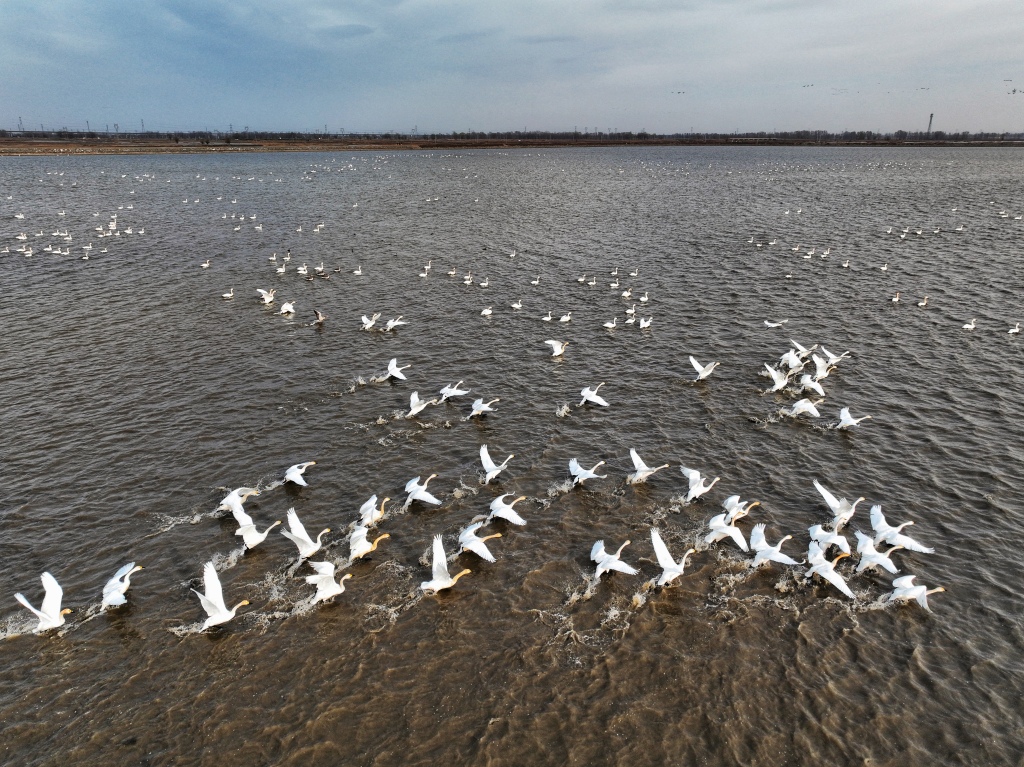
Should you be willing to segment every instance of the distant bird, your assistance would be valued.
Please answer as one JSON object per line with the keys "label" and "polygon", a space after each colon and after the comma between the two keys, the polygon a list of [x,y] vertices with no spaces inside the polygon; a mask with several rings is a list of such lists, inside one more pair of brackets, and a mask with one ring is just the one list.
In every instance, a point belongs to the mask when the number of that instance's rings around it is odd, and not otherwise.
{"label": "distant bird", "polygon": [[470,418],[490,412],[494,412],[496,410],[490,406],[499,401],[501,398],[496,398],[486,403],[484,402],[482,398],[479,398],[472,403],[472,411],[468,418]]}
{"label": "distant bird", "polygon": [[496,517],[500,518],[519,526],[524,526],[528,523],[513,508],[516,503],[526,499],[526,496],[520,496],[511,501],[506,503],[503,499],[514,494],[510,493],[505,493],[493,500],[489,506],[490,512],[487,518],[487,522]]}
{"label": "distant bird", "polygon": [[615,329],[617,325],[617,317],[612,320],[613,321],[608,321],[603,323],[603,327],[607,329]]}
{"label": "distant bird", "polygon": [[844,407],[840,411],[840,420],[836,427],[837,429],[844,430],[855,426],[864,420],[871,419],[871,415],[866,415],[862,417],[855,419],[851,416],[849,408]]}
{"label": "distant bird", "polygon": [[370,331],[377,321],[382,314],[378,312],[373,314],[369,319],[364,313],[361,318],[362,326],[362,330]]}
{"label": "distant bird", "polygon": [[488,484],[491,480],[495,478],[504,470],[511,459],[515,457],[514,454],[508,456],[502,464],[498,465],[492,460],[489,454],[487,445],[483,444],[480,449],[479,454],[485,474],[485,479],[484,484]]}
{"label": "distant bird", "polygon": [[623,549],[630,544],[629,540],[625,541],[613,555],[605,550],[603,539],[593,545],[591,552],[591,559],[598,564],[595,573],[595,579],[600,579],[601,575],[611,570],[617,571],[631,575],[639,573],[637,569],[620,560],[620,556]]}
{"label": "distant bird", "polygon": [[406,376],[402,371],[411,367],[411,363],[404,366],[399,367],[397,363],[397,358],[393,358],[388,362],[387,372],[387,376],[393,377],[400,380],[407,380]]}
{"label": "distant bird", "polygon": [[350,549],[349,566],[356,560],[375,550],[380,541],[386,538],[390,538],[389,533],[384,533],[378,536],[372,543],[368,541],[367,537],[369,530],[366,526],[358,525],[351,531],[349,539]]}
{"label": "distant bird", "polygon": [[599,395],[597,393],[601,386],[605,385],[603,381],[595,387],[585,387],[580,392],[582,399],[578,406],[581,407],[588,402],[604,407],[608,407],[609,403]]}
{"label": "distant bird", "polygon": [[523,305],[521,299],[511,304],[511,309],[512,307],[515,311],[521,309]]}
{"label": "distant bird", "polygon": [[837,531],[847,524],[855,513],[856,506],[866,498],[860,496],[851,504],[846,498],[838,499],[815,479],[811,482],[825,501],[834,516],[833,525],[833,530]]}
{"label": "distant bird", "polygon": [[697,381],[703,380],[709,377],[715,369],[720,363],[718,362],[714,362],[710,363],[706,366],[701,365],[693,356],[689,356],[689,360],[698,374]]}
{"label": "distant bird", "polygon": [[16,593],[15,597],[18,602],[37,616],[39,623],[33,631],[39,633],[64,625],[65,621],[64,615],[72,613],[70,608],[61,609],[61,603],[63,595],[63,590],[52,575],[48,572],[42,572],[41,579],[45,592],[40,609],[34,608],[21,593]]}
{"label": "distant bird", "polygon": [[229,300],[233,298],[234,296],[233,286],[229,291],[228,293],[222,294],[222,298]]}
{"label": "distant bird", "polygon": [[559,321],[562,323],[567,323],[571,321],[571,311],[570,311],[560,317]]}
{"label": "distant bird", "polygon": [[285,315],[286,314],[294,314],[295,310],[293,302],[286,302],[282,304],[280,309],[279,314]]}
{"label": "distant bird", "polygon": [[419,475],[405,484],[405,490],[408,494],[407,498],[403,506],[403,510],[408,509],[411,504],[416,501],[432,505],[440,505],[441,501],[427,491],[427,486],[430,481],[438,476],[437,474],[431,474],[421,484]]}
{"label": "distant bird", "polygon": [[388,320],[384,328],[384,332],[391,332],[394,328],[409,324],[405,321],[401,315],[393,319]]}
{"label": "distant bird", "polygon": [[207,269],[211,266],[211,262],[209,258],[203,263],[201,264],[201,268],[206,269]]}
{"label": "distant bird", "polygon": [[873,543],[877,546],[883,541],[894,546],[899,545],[911,551],[930,554],[934,553],[934,549],[926,547],[910,537],[901,533],[902,529],[915,523],[911,521],[905,522],[895,527],[888,524],[881,510],[881,505],[873,505],[870,510],[871,524],[875,534]]}
{"label": "distant bird", "polygon": [[361,276],[363,273],[362,268],[361,270],[361,265],[358,265],[356,271],[355,269],[352,273],[357,276]]}
{"label": "distant bird", "polygon": [[640,329],[649,329],[651,326],[653,320],[653,316],[646,318],[641,317],[639,321],[639,325]]}
{"label": "distant bird", "polygon": [[492,314],[492,307],[487,307],[481,311],[481,315],[486,317],[490,317]]}
{"label": "distant bird", "polygon": [[224,601],[221,584],[212,560],[204,565],[204,594],[192,589],[195,594],[199,597],[201,604],[208,616],[202,627],[204,631],[213,626],[220,625],[229,621],[234,617],[238,608],[249,604],[248,600],[243,600],[228,610]]}
{"label": "distant bird", "polygon": [[774,547],[767,544],[764,532],[766,527],[765,523],[759,523],[752,528],[750,539],[750,546],[756,553],[753,563],[753,567],[758,567],[766,562],[771,561],[789,565],[799,565],[800,563],[788,556],[781,553],[781,547],[784,542],[791,539],[791,535],[784,536]]}
{"label": "distant bird", "polygon": [[425,400],[419,398],[418,392],[414,391],[410,396],[410,408],[405,417],[406,419],[412,418],[418,414],[428,406],[439,404],[440,401],[436,399]]}
{"label": "distant bird", "polygon": [[464,382],[460,379],[456,384],[444,386],[440,391],[442,403],[452,397],[461,396],[470,393],[471,390],[458,388]]}
{"label": "distant bird", "polygon": [[805,398],[793,404],[789,410],[782,409],[779,413],[791,417],[796,417],[802,414],[807,414],[816,418],[820,417],[820,414],[814,405],[821,403],[820,399],[816,404],[809,399]]}
{"label": "distant bird", "polygon": [[1016,323],[1014,327],[1008,330],[1009,335],[1010,334],[1019,334],[1020,332],[1020,322]]}
{"label": "distant bird", "polygon": [[103,589],[103,597],[101,605],[101,609],[120,606],[127,602],[125,594],[130,585],[130,579],[132,574],[143,569],[142,566],[136,566],[134,562],[130,562],[117,570],[113,576],[105,585]]}
{"label": "distant bird", "polygon": [[627,483],[632,484],[637,484],[644,483],[651,476],[658,471],[664,468],[668,468],[669,464],[662,465],[655,468],[651,468],[646,465],[637,453],[634,448],[630,448],[630,455],[635,469],[634,473],[629,474],[627,478]]}
{"label": "distant bird", "polygon": [[261,294],[262,298],[262,303],[266,305],[272,304],[274,300],[276,289],[268,291],[261,289],[256,290]]}
{"label": "distant bird", "polygon": [[663,572],[657,583],[658,586],[664,586],[684,574],[684,570],[688,556],[696,551],[692,548],[687,550],[678,562],[674,560],[657,529],[651,527],[651,539],[658,563]]}
{"label": "distant bird", "polygon": [[896,292],[895,296],[890,300],[894,303],[898,303],[900,299],[900,292]]}
{"label": "distant bird", "polygon": [[322,537],[327,533],[331,532],[330,527],[322,530],[315,541],[310,538],[295,511],[294,506],[287,511],[287,519],[290,530],[282,530],[281,534],[290,540],[297,546],[300,559],[307,559],[321,549]]}
{"label": "distant bird", "polygon": [[600,466],[605,464],[605,461],[600,461],[589,470],[582,467],[576,458],[572,458],[569,462],[569,470],[573,477],[573,485],[581,485],[588,479],[605,478],[609,475],[600,475],[595,472]]}
{"label": "distant bird", "polygon": [[924,297],[917,305],[922,308],[927,306],[928,298],[929,297],[925,296]]}
{"label": "distant bird", "polygon": [[542,317],[541,318],[542,321],[546,321],[549,322],[553,319],[553,315],[552,311],[549,310],[546,316]]}
{"label": "distant bird", "polygon": [[485,536],[477,536],[476,532],[486,523],[482,521],[471,524],[460,532],[458,540],[461,547],[461,551],[470,551],[489,562],[495,562],[495,558],[488,549],[485,542],[488,540],[500,537],[502,537],[500,532]]}
{"label": "distant bird", "polygon": [[817,381],[813,380],[809,374],[805,374],[800,377],[801,391],[805,391],[809,390],[818,394],[819,396],[824,397],[825,395],[823,388]]}
{"label": "distant bird", "polygon": [[893,551],[904,548],[903,546],[895,546],[884,552],[876,551],[872,538],[856,530],[855,535],[858,541],[857,551],[861,558],[856,570],[857,573],[880,566],[891,574],[895,574],[900,571],[891,560],[890,556]]}
{"label": "distant bird", "polygon": [[731,538],[739,547],[742,551],[749,551],[748,546],[741,530],[735,526],[734,521],[731,523],[726,520],[727,515],[723,513],[712,518],[709,522],[710,531],[704,538],[706,544],[714,543],[727,537]]}
{"label": "distant bird", "polygon": [[314,326],[322,326],[326,319],[327,319],[327,315],[314,308],[315,320],[312,324]]}
{"label": "distant bird", "polygon": [[443,546],[442,536],[438,534],[433,538],[432,551],[432,580],[421,583],[420,587],[423,591],[433,593],[450,588],[463,576],[470,573],[470,569],[464,569],[453,577],[449,574],[446,555]]}
{"label": "distant bird", "polygon": [[344,581],[352,577],[351,573],[346,573],[336,583],[334,579],[336,568],[332,562],[324,561],[307,563],[316,570],[316,574],[305,577],[307,584],[316,586],[317,590],[310,602],[310,605],[329,600],[345,591]]}
{"label": "distant bird", "polygon": [[966,330],[974,330],[976,327],[976,319],[972,319],[969,323],[963,325],[962,328]]}
{"label": "distant bird", "polygon": [[307,486],[308,484],[304,479],[303,475],[307,468],[316,464],[315,460],[303,463],[294,465],[288,468],[285,473],[284,481],[293,483],[302,486]]}
{"label": "distant bird", "polygon": [[895,588],[887,597],[887,602],[916,600],[924,609],[930,611],[927,600],[928,595],[946,591],[942,586],[929,590],[923,585],[914,585],[915,575],[908,575],[893,580],[892,584]]}
{"label": "distant bird", "polygon": [[689,490],[684,499],[684,503],[689,503],[710,491],[711,488],[719,481],[720,477],[715,477],[710,483],[706,484],[707,479],[701,476],[700,471],[683,466],[679,467],[683,475],[687,478]]}
{"label": "distant bird", "polygon": [[776,392],[782,390],[789,382],[789,374],[776,369],[764,362],[764,366],[773,380],[773,387],[766,391],[769,393]]}
{"label": "distant bird", "polygon": [[555,357],[562,356],[569,342],[567,341],[564,342],[555,340],[548,340],[544,342],[552,348],[552,356]]}

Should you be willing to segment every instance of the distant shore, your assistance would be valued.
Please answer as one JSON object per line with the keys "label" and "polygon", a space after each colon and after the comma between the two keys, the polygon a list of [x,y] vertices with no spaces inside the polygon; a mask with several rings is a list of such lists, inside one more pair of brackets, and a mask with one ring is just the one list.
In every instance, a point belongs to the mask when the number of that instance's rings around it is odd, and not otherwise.
{"label": "distant shore", "polygon": [[767,137],[719,137],[703,139],[693,138],[653,137],[618,140],[582,135],[574,139],[474,139],[452,138],[341,138],[330,136],[322,140],[212,139],[208,141],[174,140],[164,136],[84,139],[27,139],[16,137],[0,137],[0,156],[75,154],[79,155],[189,154],[248,152],[286,152],[290,151],[321,152],[486,149],[585,147],[741,146],[888,147],[1024,147],[1024,141],[1015,139],[964,141],[879,139],[847,140],[780,139]]}

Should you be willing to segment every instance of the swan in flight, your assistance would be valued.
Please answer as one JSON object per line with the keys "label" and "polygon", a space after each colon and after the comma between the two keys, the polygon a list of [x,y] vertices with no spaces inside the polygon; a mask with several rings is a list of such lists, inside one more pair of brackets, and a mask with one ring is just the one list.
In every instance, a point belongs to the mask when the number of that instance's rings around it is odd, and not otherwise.
{"label": "swan in flight", "polygon": [[40,609],[34,608],[21,593],[14,594],[17,601],[36,615],[40,621],[33,633],[40,633],[60,626],[65,623],[64,615],[72,612],[70,608],[61,609],[63,590],[52,575],[48,572],[43,572],[41,578],[45,591]]}
{"label": "swan in flight", "polygon": [[775,546],[771,546],[767,543],[764,532],[766,527],[765,523],[758,523],[752,530],[750,538],[750,546],[756,553],[753,563],[754,568],[771,561],[789,565],[797,565],[802,564],[781,552],[781,547],[784,542],[791,539],[791,535],[784,536]]}
{"label": "swan in flight", "polygon": [[519,515],[513,508],[516,503],[526,499],[525,496],[516,497],[513,501],[506,503],[503,499],[514,494],[506,493],[499,496],[492,501],[489,507],[490,511],[486,521],[489,522],[496,517],[500,518],[519,526],[526,526],[526,520]]}
{"label": "swan in flight", "polygon": [[375,550],[379,542],[386,538],[390,538],[389,533],[384,533],[379,536],[371,543],[368,541],[367,536],[369,530],[366,526],[358,525],[352,531],[349,538],[350,549],[349,566],[356,560]]}
{"label": "swan in flight", "polygon": [[837,429],[844,430],[857,425],[864,420],[871,419],[871,415],[867,415],[855,419],[851,416],[849,408],[845,407],[840,410],[840,420],[836,427]]}
{"label": "swan in flight", "polygon": [[698,374],[696,381],[704,380],[711,375],[714,370],[720,363],[716,362],[709,363],[707,366],[702,366],[692,355],[689,356],[689,360]]}
{"label": "swan in flight", "polygon": [[829,376],[830,370],[830,366],[826,361],[816,354],[812,354],[812,360],[815,365],[816,370],[814,378],[818,381]]}
{"label": "swan in flight", "polygon": [[775,328],[780,327],[784,324],[788,322],[788,319],[784,319],[778,322],[774,322],[767,320],[763,321],[764,325],[769,328]]}
{"label": "swan in flight", "polygon": [[634,448],[630,448],[630,456],[634,465],[635,471],[627,476],[627,484],[637,484],[644,483],[651,475],[664,468],[668,468],[669,464],[662,465],[655,468],[651,468],[646,465],[637,453]]}
{"label": "swan in flight", "polygon": [[901,533],[902,529],[915,523],[909,521],[894,527],[888,524],[881,510],[881,505],[873,505],[870,511],[871,524],[875,533],[874,542],[876,546],[883,541],[893,546],[902,546],[908,550],[920,553],[934,554],[934,549],[926,547],[910,537]]}
{"label": "swan in flight", "polygon": [[481,537],[476,534],[479,529],[486,523],[482,521],[471,524],[460,532],[458,541],[461,546],[461,551],[470,551],[487,561],[492,563],[495,562],[495,558],[488,549],[485,542],[491,539],[502,537],[501,533],[496,533]]}
{"label": "swan in flight", "polygon": [[725,522],[732,523],[749,514],[753,508],[760,505],[760,501],[746,502],[740,502],[740,495],[733,495],[724,500],[722,506],[726,511]]}
{"label": "swan in flight", "polygon": [[800,359],[802,360],[811,355],[814,350],[818,348],[818,345],[816,344],[809,348],[803,346],[791,338],[790,341]]}
{"label": "swan in flight", "polygon": [[789,382],[789,373],[785,373],[772,367],[768,364],[764,362],[764,366],[773,380],[773,387],[766,391],[768,394],[782,390]]}
{"label": "swan in flight", "polygon": [[892,584],[895,588],[887,597],[887,602],[916,600],[924,609],[930,611],[927,601],[927,595],[946,591],[942,586],[929,590],[923,585],[914,585],[915,575],[908,575],[893,580]]}
{"label": "swan in flight", "polygon": [[658,563],[664,570],[657,583],[658,586],[664,586],[684,574],[684,570],[688,556],[695,553],[695,549],[689,548],[678,562],[674,560],[657,529],[651,527],[651,539]]}
{"label": "swan in flight", "polygon": [[822,554],[820,560],[805,573],[804,578],[810,578],[816,574],[826,580],[838,589],[849,598],[853,599],[854,595],[841,575],[834,570],[835,566],[839,560],[845,557],[850,556],[849,553],[841,553],[832,561],[825,560]]}
{"label": "swan in flight", "polygon": [[795,349],[791,349],[780,358],[780,363],[786,365],[791,373],[801,371],[805,365],[800,358]]}
{"label": "swan in flight", "polygon": [[137,567],[134,562],[130,562],[117,570],[113,576],[105,585],[103,589],[103,597],[101,605],[101,610],[122,605],[127,602],[125,594],[130,585],[130,578],[132,574],[143,569],[142,565]]}
{"label": "swan in flight", "polygon": [[328,318],[327,315],[318,310],[314,308],[315,319],[313,323],[310,324],[313,326],[322,326],[326,319]]}
{"label": "swan in flight", "polygon": [[384,517],[384,506],[392,498],[386,497],[381,501],[379,510],[377,507],[377,495],[373,494],[367,501],[363,503],[359,510],[360,520],[360,524],[366,527],[374,526],[378,521]]}
{"label": "swan in flight", "polygon": [[407,380],[406,375],[402,371],[412,366],[411,363],[404,366],[399,367],[397,363],[397,358],[392,358],[388,363],[386,379],[389,376],[401,380]]}
{"label": "swan in flight", "polygon": [[221,502],[216,510],[221,511],[243,511],[243,504],[248,497],[260,494],[257,489],[246,487],[240,487],[230,492]]}
{"label": "swan in flight", "polygon": [[478,415],[482,415],[488,412],[493,412],[496,410],[490,406],[500,400],[500,398],[495,398],[489,402],[485,403],[482,398],[479,398],[472,403],[472,411],[468,418],[471,418]]}
{"label": "swan in flight", "polygon": [[257,288],[257,292],[261,294],[262,298],[262,303],[265,305],[271,305],[274,301],[274,296],[276,292],[276,289],[272,289],[269,291]]}
{"label": "swan in flight", "polygon": [[552,350],[552,357],[557,357],[562,356],[569,342],[567,341],[564,342],[555,340],[546,340],[545,344],[550,346]]}
{"label": "swan in flight", "polygon": [[711,488],[719,481],[720,477],[715,477],[710,483],[706,484],[707,479],[703,477],[698,470],[693,469],[683,466],[680,467],[682,474],[688,479],[688,492],[684,499],[684,503],[689,503],[710,491]]}
{"label": "swan in flight", "polygon": [[310,538],[295,511],[294,506],[287,511],[287,519],[290,530],[281,530],[282,534],[297,546],[300,559],[306,559],[320,550],[322,538],[326,533],[330,532],[330,527],[322,530],[315,541]]}
{"label": "swan in flight", "polygon": [[235,535],[242,536],[245,547],[250,550],[254,548],[264,541],[271,530],[275,527],[281,524],[280,520],[275,522],[266,528],[264,532],[260,533],[257,529],[252,518],[240,506],[237,508],[233,508],[232,513],[239,527],[235,532]]}
{"label": "swan in flight", "polygon": [[224,601],[221,584],[212,560],[204,565],[204,594],[192,589],[199,598],[202,605],[208,616],[202,627],[204,631],[210,627],[226,623],[234,617],[238,608],[249,604],[248,600],[243,600],[228,611]]}
{"label": "swan in flight", "polygon": [[815,408],[816,404],[821,404],[822,399],[815,403],[806,397],[794,403],[788,411],[784,408],[779,412],[783,415],[791,417],[796,417],[802,414],[807,414],[816,418],[820,417],[820,412]]}
{"label": "swan in flight", "polygon": [[835,367],[841,361],[850,357],[850,351],[845,351],[839,355],[835,355],[823,346],[820,346],[821,350],[826,356],[828,366],[830,369]]}
{"label": "swan in flight", "polygon": [[588,479],[605,478],[609,475],[600,475],[595,472],[600,466],[605,464],[605,461],[600,461],[589,470],[582,467],[576,458],[572,458],[569,462],[569,470],[573,477],[573,485],[581,485]]}
{"label": "swan in flight", "polygon": [[801,391],[805,391],[809,390],[814,392],[823,398],[825,395],[824,391],[819,382],[812,379],[809,374],[804,374],[800,377]]}
{"label": "swan in flight", "polygon": [[376,312],[371,317],[367,317],[364,313],[361,318],[362,326],[362,330],[369,331],[374,326],[376,322],[380,317],[382,313]]}
{"label": "swan in flight", "polygon": [[585,387],[580,392],[582,399],[579,405],[581,407],[588,402],[604,407],[608,407],[609,403],[596,393],[602,385],[606,384],[603,382],[594,387]]}
{"label": "swan in flight", "polygon": [[741,530],[732,523],[726,521],[726,514],[722,513],[712,518],[709,522],[710,533],[704,539],[706,544],[710,544],[728,537],[732,539],[743,551],[749,551],[748,546]]}
{"label": "swan in flight", "polygon": [[351,573],[346,573],[336,583],[334,579],[336,568],[332,562],[325,561],[307,563],[317,571],[315,575],[305,576],[307,584],[316,586],[317,590],[309,605],[334,598],[345,591],[344,581],[352,577]]}
{"label": "swan in flight", "polygon": [[866,498],[860,496],[851,504],[846,498],[838,499],[829,491],[820,484],[817,479],[812,480],[814,486],[825,501],[834,516],[833,525],[833,530],[837,532],[849,522],[855,512],[856,506]]}
{"label": "swan in flight", "polygon": [[485,474],[485,479],[484,484],[488,484],[493,479],[497,477],[506,467],[509,461],[516,456],[513,454],[509,455],[502,464],[498,465],[492,460],[489,454],[487,445],[483,444],[480,449],[479,454]]}
{"label": "swan in flight", "polygon": [[423,591],[435,593],[441,590],[451,588],[463,576],[470,573],[470,569],[464,569],[453,577],[449,573],[441,534],[436,534],[433,539],[432,550],[432,580],[421,583],[420,587]]}
{"label": "swan in flight", "polygon": [[598,564],[595,573],[595,579],[600,579],[601,575],[610,570],[614,570],[631,575],[637,574],[639,571],[630,565],[620,560],[620,556],[623,549],[630,544],[629,540],[625,541],[613,555],[606,551],[603,540],[599,540],[593,546],[591,552],[591,559]]}
{"label": "swan in flight", "polygon": [[427,504],[434,505],[440,505],[441,501],[426,490],[427,486],[430,481],[439,475],[433,474],[426,478],[421,485],[419,476],[418,476],[407,482],[405,488],[408,496],[403,506],[403,510],[407,510],[414,501],[420,501]]}
{"label": "swan in flight", "polygon": [[861,558],[856,570],[857,573],[880,566],[891,574],[900,572],[890,558],[892,552],[905,547],[897,545],[884,552],[880,552],[875,548],[872,538],[856,530],[855,534],[858,541],[857,551]]}
{"label": "swan in flight", "polygon": [[458,388],[464,381],[460,380],[453,385],[445,385],[440,391],[442,397],[440,402],[443,402],[452,397],[461,396],[470,393],[471,390]]}
{"label": "swan in flight", "polygon": [[316,461],[310,461],[291,466],[285,471],[284,481],[293,483],[302,486],[307,486],[308,484],[304,479],[303,475],[307,468],[311,466],[316,465]]}
{"label": "swan in flight", "polygon": [[403,320],[403,316],[399,315],[399,316],[393,319],[388,320],[384,328],[384,332],[391,332],[394,328],[409,324]]}
{"label": "swan in flight", "polygon": [[809,535],[814,541],[818,543],[823,552],[828,550],[833,545],[837,547],[844,553],[850,555],[850,548],[848,540],[843,536],[834,531],[825,530],[819,523],[808,528]]}
{"label": "swan in flight", "polygon": [[419,398],[418,392],[414,391],[410,396],[410,409],[405,418],[412,418],[418,414],[428,406],[439,404],[440,400],[434,399],[428,400]]}

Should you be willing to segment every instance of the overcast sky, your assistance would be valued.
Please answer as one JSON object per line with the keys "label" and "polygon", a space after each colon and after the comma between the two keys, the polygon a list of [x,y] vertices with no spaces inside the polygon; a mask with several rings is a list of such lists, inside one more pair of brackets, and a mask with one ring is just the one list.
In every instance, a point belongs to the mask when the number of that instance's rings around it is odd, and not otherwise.
{"label": "overcast sky", "polygon": [[214,129],[384,131],[623,130],[666,133],[812,129],[843,130],[924,130],[933,112],[935,130],[1024,131],[1024,11],[1020,0],[502,0],[90,0],[0,0],[0,128],[58,127],[138,130],[142,119],[148,130]]}

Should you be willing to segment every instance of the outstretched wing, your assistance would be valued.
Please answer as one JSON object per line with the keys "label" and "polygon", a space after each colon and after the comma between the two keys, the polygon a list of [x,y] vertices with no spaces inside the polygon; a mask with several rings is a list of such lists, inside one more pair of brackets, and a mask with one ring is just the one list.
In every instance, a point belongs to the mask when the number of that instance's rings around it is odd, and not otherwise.
{"label": "outstretched wing", "polygon": [[644,463],[637,453],[634,448],[630,448],[630,455],[636,471],[638,472],[649,471],[649,467]]}
{"label": "outstretched wing", "polygon": [[633,575],[637,574],[639,571],[632,566],[616,558],[609,558],[604,564],[605,568],[615,570],[626,574]]}
{"label": "outstretched wing", "polygon": [[678,567],[667,548],[657,529],[651,528],[651,535],[652,543],[659,565],[665,570],[674,570]]}
{"label": "outstretched wing", "polygon": [[290,530],[294,536],[307,540],[309,539],[309,537],[305,530],[296,513],[294,507],[291,507],[287,513],[287,518]]}
{"label": "outstretched wing", "polygon": [[689,489],[692,489],[701,482],[700,471],[683,466],[680,467],[682,473],[688,480]]}
{"label": "outstretched wing", "polygon": [[212,561],[206,563],[204,567],[204,587],[205,595],[200,596],[208,613],[213,614],[206,605],[207,601],[214,605],[216,609],[222,610],[226,610],[220,580]]}
{"label": "outstretched wing", "polygon": [[839,501],[814,478],[813,483],[815,487],[822,496],[828,506],[833,513],[837,513],[840,505]]}
{"label": "outstretched wing", "polygon": [[590,557],[592,561],[599,562],[605,555],[604,541],[599,539],[592,547]]}
{"label": "outstretched wing", "polygon": [[888,527],[886,520],[881,509],[881,505],[873,505],[870,510],[870,519],[872,527],[876,531],[883,528]]}
{"label": "outstretched wing", "polygon": [[62,589],[50,572],[45,572],[40,576],[45,590],[45,595],[42,602],[41,611],[49,616],[57,616],[60,612],[63,593]]}
{"label": "outstretched wing", "polygon": [[855,596],[841,575],[831,568],[827,568],[822,571],[820,569],[817,573],[838,589],[845,595],[852,599]]}
{"label": "outstretched wing", "polygon": [[569,471],[573,476],[578,478],[582,472],[582,469],[579,464],[577,458],[572,458],[569,462]]}
{"label": "outstretched wing", "polygon": [[432,576],[434,581],[444,581],[450,578],[441,534],[436,534],[433,540],[432,553]]}
{"label": "outstretched wing", "polygon": [[330,561],[316,562],[308,561],[309,565],[314,568],[319,575],[333,578],[335,571],[335,565]]}
{"label": "outstretched wing", "polygon": [[405,489],[406,492],[413,492],[414,487],[418,485],[420,480],[420,475],[406,482]]}
{"label": "outstretched wing", "polygon": [[696,371],[699,374],[704,372],[704,367],[692,356],[689,356],[689,360]]}
{"label": "outstretched wing", "polygon": [[254,523],[253,519],[240,507],[234,507],[232,511],[233,516],[239,526],[242,527],[249,525],[253,525]]}
{"label": "outstretched wing", "polygon": [[498,468],[490,456],[486,444],[481,446],[480,451],[480,458],[485,472],[488,473]]}
{"label": "outstretched wing", "polygon": [[750,547],[755,551],[761,551],[770,548],[766,541],[764,533],[766,525],[763,523],[759,523],[752,529],[750,537]]}

